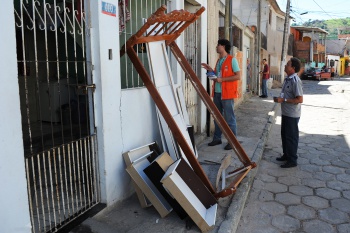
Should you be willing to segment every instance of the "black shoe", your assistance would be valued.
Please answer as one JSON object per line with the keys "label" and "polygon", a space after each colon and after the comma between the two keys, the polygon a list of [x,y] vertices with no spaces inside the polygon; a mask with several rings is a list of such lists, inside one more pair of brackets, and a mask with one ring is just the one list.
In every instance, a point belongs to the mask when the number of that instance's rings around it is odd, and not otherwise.
{"label": "black shoe", "polygon": [[231,150],[232,148],[232,147],[229,143],[223,148],[226,150]]}
{"label": "black shoe", "polygon": [[275,159],[278,161],[287,161],[287,159],[285,155],[282,156]]}
{"label": "black shoe", "polygon": [[219,140],[213,140],[212,142],[208,143],[208,146],[215,146],[223,143],[222,142],[219,138]]}
{"label": "black shoe", "polygon": [[267,98],[267,96],[265,95],[262,95],[258,97],[262,98]]}
{"label": "black shoe", "polygon": [[287,162],[279,167],[284,168],[290,168],[295,167],[298,165],[296,163],[288,162]]}

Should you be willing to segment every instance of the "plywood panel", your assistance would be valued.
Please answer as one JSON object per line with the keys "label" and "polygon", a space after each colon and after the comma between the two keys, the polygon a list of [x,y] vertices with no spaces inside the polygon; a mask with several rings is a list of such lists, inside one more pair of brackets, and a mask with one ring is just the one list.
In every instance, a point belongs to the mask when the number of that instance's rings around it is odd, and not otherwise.
{"label": "plywood panel", "polygon": [[[126,164],[126,166],[130,166],[133,162],[139,159],[143,156],[151,152],[156,151],[155,153],[161,154],[160,153],[159,148],[157,144],[155,142],[148,144],[138,148],[133,149],[124,153],[123,152],[123,157]],[[142,191],[135,183],[133,180],[132,183],[133,185],[139,201],[142,208],[148,207],[152,205],[152,204],[147,198]]]}
{"label": "plywood panel", "polygon": [[185,163],[180,159],[170,166],[163,178],[161,182],[162,182],[164,186],[172,195],[184,209],[191,218],[196,224],[203,232],[211,230],[215,225],[217,207],[216,203],[212,205],[207,207],[201,200],[193,191],[193,187],[190,186],[195,186],[202,185],[201,195],[209,197],[203,199],[215,199],[209,191],[202,182],[198,183],[198,181],[189,179],[187,178],[197,176],[191,169],[186,169],[186,174],[183,172],[177,170],[184,166],[187,166],[187,163]]}
{"label": "plywood panel", "polygon": [[167,215],[172,211],[172,207],[170,205],[156,187],[153,183],[144,172],[144,169],[148,167],[151,163],[146,158],[140,160],[135,163],[135,162],[128,166],[126,169],[129,174],[134,181],[157,210],[161,217],[165,217]]}

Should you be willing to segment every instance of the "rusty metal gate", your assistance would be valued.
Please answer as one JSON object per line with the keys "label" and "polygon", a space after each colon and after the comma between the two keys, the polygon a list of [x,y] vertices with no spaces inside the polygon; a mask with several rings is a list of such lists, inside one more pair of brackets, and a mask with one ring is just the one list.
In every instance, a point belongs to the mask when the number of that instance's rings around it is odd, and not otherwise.
{"label": "rusty metal gate", "polygon": [[24,154],[32,232],[55,232],[98,204],[100,200],[100,192],[98,171],[97,144],[93,115],[93,94],[94,88],[91,75],[90,40],[90,20],[84,9],[89,7],[89,1],[79,0],[14,0],[14,15],[15,19],[18,67],[18,78],[22,120]]}
{"label": "rusty metal gate", "polygon": [[[198,77],[200,77],[200,67],[199,56],[200,48],[199,46],[198,27],[200,20],[199,19],[187,28],[184,33],[184,55],[194,71],[195,71]],[[184,84],[184,95],[187,109],[189,117],[190,123],[194,128],[194,133],[198,132],[198,124],[199,126],[198,118],[199,114],[198,103],[198,96],[186,73]]]}

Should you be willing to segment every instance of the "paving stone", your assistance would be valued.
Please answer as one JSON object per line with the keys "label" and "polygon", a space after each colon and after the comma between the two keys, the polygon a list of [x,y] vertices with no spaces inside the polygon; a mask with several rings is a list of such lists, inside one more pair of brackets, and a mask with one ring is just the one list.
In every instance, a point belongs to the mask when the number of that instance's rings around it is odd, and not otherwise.
{"label": "paving stone", "polygon": [[335,224],[347,223],[349,222],[349,218],[348,214],[345,213],[334,208],[326,208],[328,209],[323,209],[319,211],[319,214],[320,218],[330,223]]}
{"label": "paving stone", "polygon": [[343,191],[343,195],[345,199],[346,198],[350,200],[350,190],[348,191]]}
{"label": "paving stone", "polygon": [[338,226],[338,232],[341,233],[349,233],[350,231],[350,223],[346,223],[348,224],[342,224]]}
{"label": "paving stone", "polygon": [[313,221],[305,222],[304,222],[303,226],[303,230],[307,233],[334,233],[336,232],[332,225],[322,221],[318,220],[311,220]]}
{"label": "paving stone", "polygon": [[307,197],[302,197],[302,203],[304,203],[306,205],[311,207],[320,209],[329,207],[329,203],[328,200],[325,199],[320,197],[314,196],[305,196]]}
{"label": "paving stone", "polygon": [[282,230],[283,231],[294,231],[300,228],[300,221],[296,219],[286,215],[277,215],[279,216],[275,216],[272,220],[272,225]]}
{"label": "paving stone", "polygon": [[302,199],[298,196],[290,193],[278,193],[280,194],[276,194],[275,200],[285,205],[291,205],[300,204],[301,200]]}
{"label": "paving stone", "polygon": [[328,147],[329,146],[325,147],[323,145],[322,147],[318,147],[317,150],[320,151],[324,151],[328,153],[333,151],[333,149]]}
{"label": "paving stone", "polygon": [[273,193],[270,192],[266,190],[261,190],[261,191],[258,198],[261,201],[270,201],[274,200],[274,198]]}
{"label": "paving stone", "polygon": [[312,176],[316,179],[318,179],[322,181],[328,181],[335,180],[335,175],[325,172],[317,172]]}
{"label": "paving stone", "polygon": [[332,161],[335,159],[334,155],[330,154],[323,154],[325,155],[320,155],[319,158],[323,160]]}
{"label": "paving stone", "polygon": [[316,172],[321,171],[321,167],[316,165],[313,165],[307,164],[305,165],[301,165],[299,166],[301,170],[306,171],[313,173]]}
{"label": "paving stone", "polygon": [[299,157],[297,161],[297,163],[300,165],[307,164],[311,163],[309,161],[309,159]]}
{"label": "paving stone", "polygon": [[258,178],[259,179],[265,182],[274,182],[276,181],[276,177],[271,176],[267,174],[261,174],[263,175],[259,175]]}
{"label": "paving stone", "polygon": [[273,216],[270,214],[266,213],[260,209],[259,208],[253,209],[255,210],[250,209],[250,214],[245,216],[241,219],[241,222],[246,225],[251,225],[256,227],[256,225],[263,226],[262,228],[269,226],[270,226],[271,221]]}
{"label": "paving stone", "polygon": [[350,183],[350,174],[339,174],[337,175],[336,176],[337,180],[340,181],[347,183]]}
{"label": "paving stone", "polygon": [[294,173],[291,169],[282,169],[278,166],[277,168],[273,169],[271,169],[267,170],[267,173],[272,176],[277,177],[288,176],[288,177]]}
{"label": "paving stone", "polygon": [[265,184],[263,181],[257,179],[255,180],[254,181],[254,182],[252,186],[252,188],[256,189],[260,189],[264,188]]}
{"label": "paving stone", "polygon": [[326,182],[315,179],[303,179],[302,182],[302,184],[308,186],[312,188],[317,188],[326,187]]}
{"label": "paving stone", "polygon": [[313,194],[313,190],[310,188],[306,186],[301,186],[301,185],[299,186],[293,186],[289,187],[289,192],[290,192],[297,195],[302,196],[311,195]]}
{"label": "paving stone", "polygon": [[350,164],[340,160],[334,160],[336,161],[331,161],[331,164],[335,166],[348,169],[350,168]]}
{"label": "paving stone", "polygon": [[350,213],[350,200],[342,198],[339,199],[331,200],[331,206],[337,208],[337,209],[347,213]]}
{"label": "paving stone", "polygon": [[306,171],[302,171],[300,170],[296,172],[293,173],[293,175],[292,173],[290,177],[303,178],[312,178],[312,173]]}
{"label": "paving stone", "polygon": [[289,177],[279,177],[278,180],[278,182],[289,186],[292,185],[297,185],[301,184],[301,179],[297,178],[292,179]]}
{"label": "paving stone", "polygon": [[347,157],[345,153],[341,156],[339,156],[339,158],[340,160],[345,162],[350,163],[350,158],[348,155]]}
{"label": "paving stone", "polygon": [[340,168],[332,166],[325,166],[321,169],[324,171],[332,174],[340,174],[344,173],[344,170]]}
{"label": "paving stone", "polygon": [[306,145],[309,147],[311,147],[317,149],[321,147],[319,143],[310,143]]}
{"label": "paving stone", "polygon": [[267,190],[273,193],[278,193],[285,192],[289,189],[288,188],[286,185],[277,183],[268,183],[263,187],[266,191]]}
{"label": "paving stone", "polygon": [[328,181],[327,183],[327,187],[337,190],[342,191],[349,190],[350,188],[350,184],[345,183],[341,181]]}
{"label": "paving stone", "polygon": [[316,195],[327,199],[333,199],[340,198],[341,194],[339,191],[328,188],[319,188],[315,190]]}
{"label": "paving stone", "polygon": [[323,166],[325,165],[329,165],[331,164],[330,161],[325,160],[317,158],[318,159],[311,159],[310,162],[312,164]]}
{"label": "paving stone", "polygon": [[300,157],[310,160],[314,159],[319,158],[317,154],[310,154],[309,150],[308,152],[304,154],[300,154]]}
{"label": "paving stone", "polygon": [[316,217],[316,211],[311,208],[304,205],[299,205],[295,206],[289,206],[287,212],[290,215],[296,218],[297,219],[302,220],[311,219]]}
{"label": "paving stone", "polygon": [[350,154],[350,152],[348,148],[346,147],[338,147],[334,149],[335,151],[342,152],[348,154]]}
{"label": "paving stone", "polygon": [[284,213],[285,213],[286,209],[284,206],[278,203],[273,201],[274,202],[265,202],[261,204],[260,209],[264,211],[264,212],[269,214],[273,216],[278,215]]}
{"label": "paving stone", "polygon": [[[255,225],[247,224],[248,225],[243,225],[239,227],[237,233],[239,232],[250,233],[280,233],[280,229],[279,231],[278,229],[273,227],[274,226],[270,226],[256,227]],[[244,229],[243,231],[240,229]]]}

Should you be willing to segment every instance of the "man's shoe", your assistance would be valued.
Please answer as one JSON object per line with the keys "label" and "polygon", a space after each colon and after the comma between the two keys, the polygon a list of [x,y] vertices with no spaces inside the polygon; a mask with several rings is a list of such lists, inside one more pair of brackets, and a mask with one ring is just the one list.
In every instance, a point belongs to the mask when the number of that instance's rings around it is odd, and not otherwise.
{"label": "man's shoe", "polygon": [[279,167],[284,168],[290,168],[295,167],[298,165],[296,163],[288,162],[287,162]]}
{"label": "man's shoe", "polygon": [[267,98],[267,96],[265,95],[262,95],[258,97],[262,98]]}
{"label": "man's shoe", "polygon": [[222,142],[221,140],[213,140],[212,142],[208,143],[208,146],[215,146],[223,143]]}
{"label": "man's shoe", "polygon": [[287,161],[287,159],[285,155],[282,156],[275,159],[278,161]]}
{"label": "man's shoe", "polygon": [[231,150],[232,148],[232,147],[229,143],[223,148],[226,150]]}

